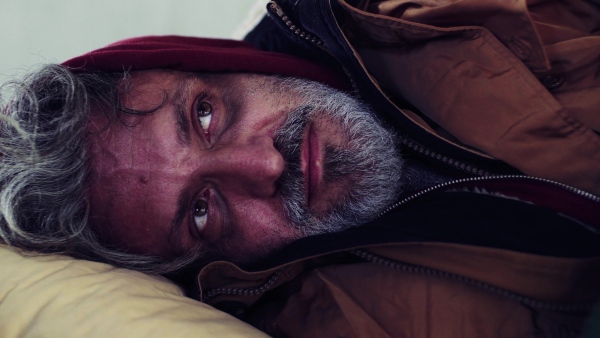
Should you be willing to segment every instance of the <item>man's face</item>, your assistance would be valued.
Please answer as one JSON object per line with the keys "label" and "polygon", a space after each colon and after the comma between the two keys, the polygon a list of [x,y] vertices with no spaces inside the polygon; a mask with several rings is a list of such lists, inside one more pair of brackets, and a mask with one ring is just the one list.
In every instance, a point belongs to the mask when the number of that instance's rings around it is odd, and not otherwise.
{"label": "man's face", "polygon": [[[111,124],[104,113],[93,112],[91,124],[91,149],[94,180],[89,190],[91,219],[103,239],[133,252],[170,258],[201,251],[212,257],[244,262],[258,258],[295,239],[314,233],[339,230],[370,218],[394,197],[396,188],[389,177],[399,164],[370,156],[369,152],[387,151],[382,157],[394,155],[391,136],[366,136],[362,134],[381,134],[386,132],[371,120],[366,122],[380,129],[362,130],[336,110],[354,110],[355,101],[343,96],[352,104],[345,108],[338,108],[339,96],[319,94],[330,89],[304,81],[291,81],[273,77],[246,74],[196,75],[189,73],[158,71],[135,72],[124,86],[120,101],[125,110],[138,112],[157,111],[140,115],[123,114]],[[353,158],[370,138],[376,139],[380,149],[363,149],[361,158]],[[372,199],[379,192],[386,196],[376,202],[363,203],[362,199]],[[378,178],[372,179],[367,172],[377,172]],[[353,119],[359,121],[366,117],[360,115]],[[372,189],[355,190],[365,186]]]}

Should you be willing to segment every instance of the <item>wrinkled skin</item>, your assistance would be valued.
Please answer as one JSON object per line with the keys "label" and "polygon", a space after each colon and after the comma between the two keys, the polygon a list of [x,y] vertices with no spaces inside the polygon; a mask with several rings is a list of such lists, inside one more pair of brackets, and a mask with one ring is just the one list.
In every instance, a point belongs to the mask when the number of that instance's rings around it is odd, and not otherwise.
{"label": "wrinkled skin", "polygon": [[[185,73],[158,71],[132,73],[128,87],[119,98],[125,108],[139,111],[159,109],[144,116],[121,115],[118,121],[111,122],[102,111],[94,112],[91,122],[91,148],[94,179],[89,191],[91,219],[103,239],[133,252],[171,258],[193,250],[203,249],[233,261],[246,261],[264,254],[302,236],[302,232],[290,223],[283,210],[281,198],[276,187],[276,181],[285,169],[286,163],[273,144],[274,134],[289,112],[301,105],[300,99],[292,94],[278,91],[276,79],[246,74],[217,75],[206,77],[191,76]],[[308,209],[315,214],[325,213],[351,182],[342,179],[329,184],[322,181],[322,150],[325,146],[336,147],[345,142],[340,125],[324,119],[310,124],[304,133],[307,140],[310,129],[314,135],[311,156],[304,154],[300,166],[307,176],[308,161],[312,161],[313,180],[307,203]],[[205,131],[198,122],[197,110],[199,101],[207,101],[212,107],[210,126]],[[203,230],[198,232],[194,216],[198,200],[203,200],[209,211],[201,218],[207,222]],[[181,124],[189,124],[189,140],[181,131]]]}

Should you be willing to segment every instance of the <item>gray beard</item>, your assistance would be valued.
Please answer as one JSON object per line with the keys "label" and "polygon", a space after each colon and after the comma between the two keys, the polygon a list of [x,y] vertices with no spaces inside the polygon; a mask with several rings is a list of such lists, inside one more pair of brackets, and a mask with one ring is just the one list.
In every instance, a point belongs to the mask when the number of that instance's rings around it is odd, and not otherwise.
{"label": "gray beard", "polygon": [[[395,148],[395,138],[392,132],[385,129],[368,107],[347,95],[328,87],[310,81],[295,79],[284,79],[278,88],[284,91],[294,92],[304,98],[304,104],[293,111],[275,135],[275,146],[286,162],[286,169],[277,183],[284,207],[286,215],[290,220],[290,226],[299,229],[305,236],[339,231],[365,223],[377,217],[380,212],[396,200],[400,192],[401,159]],[[342,181],[345,188],[334,205],[323,215],[316,215],[310,212],[306,203],[304,191],[304,176],[300,168],[300,155],[304,131],[307,124],[322,118],[329,120],[342,127],[343,133],[348,141],[341,147],[324,146],[323,181],[328,182]]]}

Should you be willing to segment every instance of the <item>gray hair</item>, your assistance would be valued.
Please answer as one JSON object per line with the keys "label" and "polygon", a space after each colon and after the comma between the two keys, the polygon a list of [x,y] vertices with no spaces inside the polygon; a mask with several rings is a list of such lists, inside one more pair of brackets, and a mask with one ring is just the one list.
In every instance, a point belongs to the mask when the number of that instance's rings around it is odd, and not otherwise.
{"label": "gray hair", "polygon": [[88,205],[85,188],[93,176],[89,165],[87,125],[92,107],[100,107],[108,113],[119,111],[118,86],[127,74],[86,73],[76,74],[59,65],[47,65],[29,75],[22,81],[13,81],[2,86],[0,93],[0,201],[0,242],[26,250],[27,254],[44,253],[66,254],[78,258],[105,262],[150,273],[168,273],[182,268],[198,258],[198,254],[169,261],[156,257],[129,253],[117,247],[102,243],[88,222]]}

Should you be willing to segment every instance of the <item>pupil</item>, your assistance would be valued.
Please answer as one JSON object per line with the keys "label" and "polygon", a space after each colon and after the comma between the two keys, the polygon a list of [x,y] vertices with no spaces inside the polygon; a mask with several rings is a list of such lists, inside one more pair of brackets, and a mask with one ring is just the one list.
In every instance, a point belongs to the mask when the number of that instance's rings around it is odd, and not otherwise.
{"label": "pupil", "polygon": [[194,210],[194,216],[205,216],[208,210],[208,205],[205,201],[201,200],[199,200],[195,203]]}
{"label": "pupil", "polygon": [[212,109],[212,107],[209,103],[205,102],[201,102],[199,105],[198,110],[198,114],[201,116],[206,116],[210,114]]}

